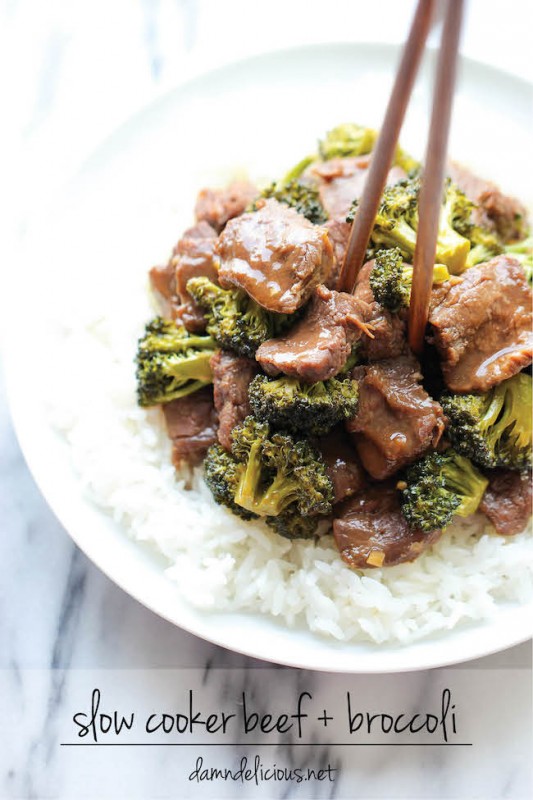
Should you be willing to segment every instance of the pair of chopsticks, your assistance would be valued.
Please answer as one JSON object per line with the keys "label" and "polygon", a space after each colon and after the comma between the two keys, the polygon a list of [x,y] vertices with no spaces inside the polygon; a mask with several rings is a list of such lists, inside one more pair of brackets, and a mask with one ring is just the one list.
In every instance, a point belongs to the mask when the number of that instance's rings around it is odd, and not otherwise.
{"label": "pair of chopsticks", "polygon": [[[408,341],[412,350],[419,355],[423,348],[425,330],[428,318],[430,297],[440,214],[441,210],[451,112],[457,67],[457,58],[464,5],[463,0],[447,0],[445,19],[437,66],[430,128],[419,200],[419,221],[414,258],[414,266],[408,322]],[[353,292],[358,273],[363,263],[375,218],[393,159],[401,128],[429,30],[435,4],[434,0],[419,0],[409,35],[403,53],[381,130],[373,152],[366,185],[357,210],[338,284],[339,291]]]}

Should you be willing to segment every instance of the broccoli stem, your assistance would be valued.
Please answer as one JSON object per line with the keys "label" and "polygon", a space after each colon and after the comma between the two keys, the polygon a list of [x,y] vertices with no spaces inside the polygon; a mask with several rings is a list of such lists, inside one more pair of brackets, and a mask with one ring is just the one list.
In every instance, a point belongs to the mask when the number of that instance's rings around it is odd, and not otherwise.
{"label": "broccoli stem", "polygon": [[249,457],[238,484],[234,499],[236,504],[254,513],[260,513],[256,510],[257,502],[257,490],[258,484],[261,474],[261,440],[258,439],[250,445]]}
{"label": "broccoli stem", "polygon": [[488,480],[481,473],[474,469],[470,461],[466,458],[454,452],[453,461],[457,469],[445,469],[445,476],[447,488],[457,494],[461,499],[460,503],[455,510],[455,514],[464,517],[474,514],[479,506],[485,490],[488,485]]}
{"label": "broccoli stem", "polygon": [[283,473],[278,473],[270,485],[262,496],[258,504],[259,510],[255,512],[265,516],[278,516],[297,496],[298,485],[296,481],[288,479]]}
{"label": "broccoli stem", "polygon": [[284,188],[290,183],[300,177],[307,167],[316,161],[317,157],[315,153],[314,155],[309,155],[304,158],[288,171],[285,175],[277,184],[276,189],[281,190]]}
{"label": "broccoli stem", "polygon": [[182,379],[184,375],[188,379],[199,381],[204,384],[212,382],[212,372],[210,362],[212,351],[206,352],[202,352],[196,353],[185,358],[175,364],[170,366],[168,372],[178,379]]}
{"label": "broccoli stem", "polygon": [[456,232],[449,225],[439,230],[435,260],[439,263],[446,265],[451,273],[456,274],[463,272],[466,267],[466,261],[470,248],[470,244],[468,240]]}

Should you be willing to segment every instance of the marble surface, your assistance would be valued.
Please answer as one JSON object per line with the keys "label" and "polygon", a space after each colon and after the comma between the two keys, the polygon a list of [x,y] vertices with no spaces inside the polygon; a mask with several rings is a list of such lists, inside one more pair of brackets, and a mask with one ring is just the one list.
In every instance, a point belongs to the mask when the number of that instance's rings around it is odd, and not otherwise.
{"label": "marble surface", "polygon": [[[524,798],[531,796],[531,647],[529,643],[454,669],[385,676],[337,676],[276,668],[210,645],[161,620],[117,588],[78,551],[43,499],[26,467],[11,425],[2,381],[0,386],[0,798],[153,798],[157,797]],[[2,189],[4,217],[9,223],[4,245],[15,248],[25,220],[113,127],[139,107],[201,67],[263,49],[315,41],[351,38],[337,20],[347,15],[356,31],[356,13],[366,15],[357,35],[364,39],[399,40],[406,28],[397,6],[411,7],[413,3],[380,2],[381,17],[366,4],[337,1],[327,5],[334,12],[324,17],[322,3],[271,0],[266,8],[252,3],[178,0],[47,3],[11,0],[0,7],[2,99],[10,121],[3,131],[2,162],[9,181]],[[93,687],[100,687],[106,710],[134,711],[139,716],[183,707],[191,688],[206,709],[242,710],[242,692],[260,712],[290,713],[302,691],[312,693],[314,718],[300,744],[293,735],[272,746],[267,736],[255,741],[258,747],[222,737],[190,747],[60,747],[74,740],[73,713],[88,708]],[[439,702],[444,686],[450,687],[457,706],[459,737],[472,747],[413,746],[387,747],[384,735],[362,747],[346,747],[345,695],[350,691],[362,710],[427,712]],[[472,0],[463,51],[525,76],[530,69],[525,20],[532,10],[527,0],[507,3],[510,23],[498,31],[499,45],[487,59],[486,41],[498,26],[498,3]],[[331,769],[336,779],[298,783],[290,780],[200,782],[188,779],[201,755],[206,765],[237,769],[243,754],[267,767]],[[315,718],[325,709],[335,718],[326,726]]]}

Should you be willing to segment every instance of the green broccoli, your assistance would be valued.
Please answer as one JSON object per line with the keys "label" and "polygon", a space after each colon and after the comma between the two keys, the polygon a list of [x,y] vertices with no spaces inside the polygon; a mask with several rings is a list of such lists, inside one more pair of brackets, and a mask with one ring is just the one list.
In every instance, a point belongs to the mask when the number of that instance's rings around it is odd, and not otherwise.
{"label": "green broccoli", "polygon": [[[373,295],[376,301],[392,312],[396,313],[402,308],[409,306],[413,272],[413,267],[405,264],[403,260],[401,250],[398,248],[378,250],[375,259],[375,264],[371,272],[369,280]],[[436,264],[433,270],[433,283],[438,284],[448,280],[450,275],[446,265]]]}
{"label": "green broccoli", "polygon": [[[385,189],[372,230],[371,241],[375,248],[399,248],[404,259],[412,264],[415,248],[418,224],[418,202],[420,187],[420,179],[415,176],[401,181]],[[445,265],[453,275],[462,272],[465,268],[470,245],[469,240],[455,230],[452,224],[457,224],[465,212],[465,205],[456,187],[449,181],[445,190],[438,234],[436,253],[436,263]],[[355,216],[358,201],[355,200],[346,221],[352,222]]]}
{"label": "green broccoli", "polygon": [[258,421],[252,417],[247,417],[243,424],[233,431],[232,453],[238,461],[246,464],[235,497],[235,503],[262,516],[277,516],[291,507],[304,516],[330,513],[333,496],[332,484],[321,456],[306,440],[293,438],[287,434],[271,433],[269,425]]}
{"label": "green broccoli", "polygon": [[393,166],[401,167],[409,176],[413,176],[419,173],[421,167],[420,163],[398,145],[396,148],[395,154],[393,162]]}
{"label": "green broccoli", "polygon": [[319,142],[319,155],[323,160],[327,160],[338,157],[353,157],[367,154],[371,152],[375,144],[378,135],[378,131],[353,123],[344,123],[334,128],[327,133],[324,139]]}
{"label": "green broccoli", "polygon": [[[319,155],[321,159],[326,160],[339,157],[356,157],[370,153],[374,148],[378,135],[376,130],[353,123],[344,123],[336,127],[327,133],[324,139],[319,142]],[[418,168],[419,163],[398,146],[395,153],[393,164],[402,168],[408,173]]]}
{"label": "green broccoli", "polygon": [[282,182],[273,184],[262,192],[262,196],[268,198],[272,198],[293,208],[299,213],[306,217],[309,221],[315,224],[320,225],[327,221],[328,217],[320,201],[318,190],[314,187],[301,182],[297,180],[292,180],[287,183]]}
{"label": "green broccoli", "polygon": [[528,238],[521,241],[505,247],[504,251],[519,260],[526,274],[527,279],[530,284],[533,283],[533,236],[529,236]]}
{"label": "green broccoli", "polygon": [[236,515],[246,520],[257,518],[257,515],[236,504],[234,498],[243,470],[243,465],[236,461],[218,442],[209,448],[204,461],[204,476],[206,483],[211,491],[215,500],[218,504],[226,506]]}
{"label": "green broccoli", "polygon": [[284,186],[299,178],[308,167],[317,160],[317,154],[307,156],[302,159],[288,171],[280,182],[278,182],[278,186]]}
{"label": "green broccoli", "polygon": [[191,278],[187,283],[187,291],[204,311],[207,319],[207,331],[221,347],[232,349],[241,355],[253,358],[259,345],[268,339],[276,337],[286,330],[296,319],[296,315],[287,315],[270,312],[263,308],[244,292],[238,289],[226,290],[214,284],[207,277]]}
{"label": "green broccoli", "polygon": [[476,205],[466,197],[455,185],[448,181],[449,186],[454,187],[456,195],[459,199],[459,205],[462,209],[460,216],[455,218],[453,225],[456,230],[470,241],[470,250],[467,257],[465,267],[468,268],[487,261],[504,251],[504,246],[498,234],[472,222],[472,214]]}
{"label": "green broccoli", "polygon": [[[209,449],[204,462],[204,475],[206,483],[211,491],[216,502],[225,506],[235,514],[245,520],[257,519],[258,515],[237,504],[234,499],[239,483],[245,469],[244,464],[238,461],[219,444],[214,444]],[[296,507],[290,507],[279,515],[266,517],[265,522],[279,534],[287,538],[313,538],[318,525],[317,517],[303,517]]]}
{"label": "green broccoli", "polygon": [[449,422],[448,434],[456,450],[474,461],[481,466],[490,468],[499,466],[517,470],[527,467],[531,462],[532,428],[531,415],[532,393],[532,378],[524,373],[520,373],[497,385],[486,393],[475,395],[446,394],[441,399],[441,404]]}
{"label": "green broccoli", "polygon": [[335,378],[311,384],[306,384],[293,377],[283,377],[271,379],[264,375],[259,375],[254,378],[249,387],[249,396],[251,408],[257,419],[288,431],[317,435],[324,434],[339,422],[355,415],[358,402],[358,389],[357,382],[349,378],[341,380]]}
{"label": "green broccoli", "polygon": [[465,234],[471,243],[471,248],[466,261],[466,267],[469,268],[476,265],[490,260],[504,251],[504,247],[499,237],[494,233],[478,225],[472,225],[469,231]]}
{"label": "green broccoli", "polygon": [[144,336],[139,340],[136,361],[137,392],[139,405],[145,407],[166,403],[174,399],[185,396],[211,383],[212,379],[210,360],[217,348],[216,342],[209,336],[191,334],[184,328],[171,321],[157,317],[146,325]]}
{"label": "green broccoli", "polygon": [[429,533],[434,530],[443,529],[450,523],[454,515],[469,516],[477,510],[489,481],[474,467],[470,460],[451,449],[443,453],[431,452],[408,468],[405,474],[405,480],[398,483],[398,487],[401,491],[401,510],[411,528]]}
{"label": "green broccoli", "polygon": [[293,438],[287,434],[271,433],[269,425],[248,416],[241,425],[234,429],[231,455],[217,445],[210,447],[205,462],[206,480],[213,493],[215,500],[242,516],[242,509],[253,516],[270,517],[283,517],[275,526],[301,530],[310,526],[298,525],[294,520],[290,521],[290,515],[310,516],[327,514],[331,511],[333,498],[333,487],[322,458],[307,440]]}
{"label": "green broccoli", "polygon": [[474,203],[468,199],[464,192],[449,178],[445,180],[443,210],[441,218],[457,233],[470,240],[470,234],[474,226],[471,220],[472,212],[474,208]]}
{"label": "green broccoli", "polygon": [[318,519],[316,516],[312,517],[303,517],[296,511],[288,511],[274,517],[266,517],[265,522],[280,535],[288,539],[305,538],[313,538],[316,534],[318,523]]}
{"label": "green broccoli", "polygon": [[347,359],[344,365],[337,374],[336,378],[340,379],[345,376],[349,375],[354,367],[360,362],[361,358],[360,353],[361,345],[361,341],[359,338],[352,346],[350,354]]}
{"label": "green broccoli", "polygon": [[[448,178],[447,185],[448,206],[450,214],[449,218],[453,229],[470,241],[470,250],[467,256],[465,268],[469,268],[478,264],[483,263],[504,252],[523,254],[527,258],[527,241],[506,247],[504,241],[497,231],[490,230],[472,221],[472,214],[476,207],[475,203],[469,200],[459,188]],[[531,239],[528,246],[531,254]],[[525,244],[525,250],[520,246]]]}

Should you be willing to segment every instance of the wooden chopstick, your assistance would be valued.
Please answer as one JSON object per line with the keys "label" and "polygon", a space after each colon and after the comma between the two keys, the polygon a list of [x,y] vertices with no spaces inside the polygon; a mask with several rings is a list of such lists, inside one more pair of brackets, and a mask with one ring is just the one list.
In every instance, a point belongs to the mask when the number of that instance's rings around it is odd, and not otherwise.
{"label": "wooden chopstick", "polygon": [[457,59],[464,4],[462,0],[448,0],[443,33],[438,61],[430,130],[427,145],[424,170],[419,199],[419,220],[414,259],[414,268],[408,319],[408,339],[411,349],[418,354],[422,353],[426,325],[428,320],[431,289],[445,174],[447,149],[457,66]]}
{"label": "wooden chopstick", "polygon": [[372,156],[365,188],[354,220],[346,253],[337,284],[337,290],[350,293],[353,291],[358,273],[363,263],[373,225],[394,155],[405,113],[426,41],[434,8],[434,0],[419,0],[397,74],[386,112]]}

